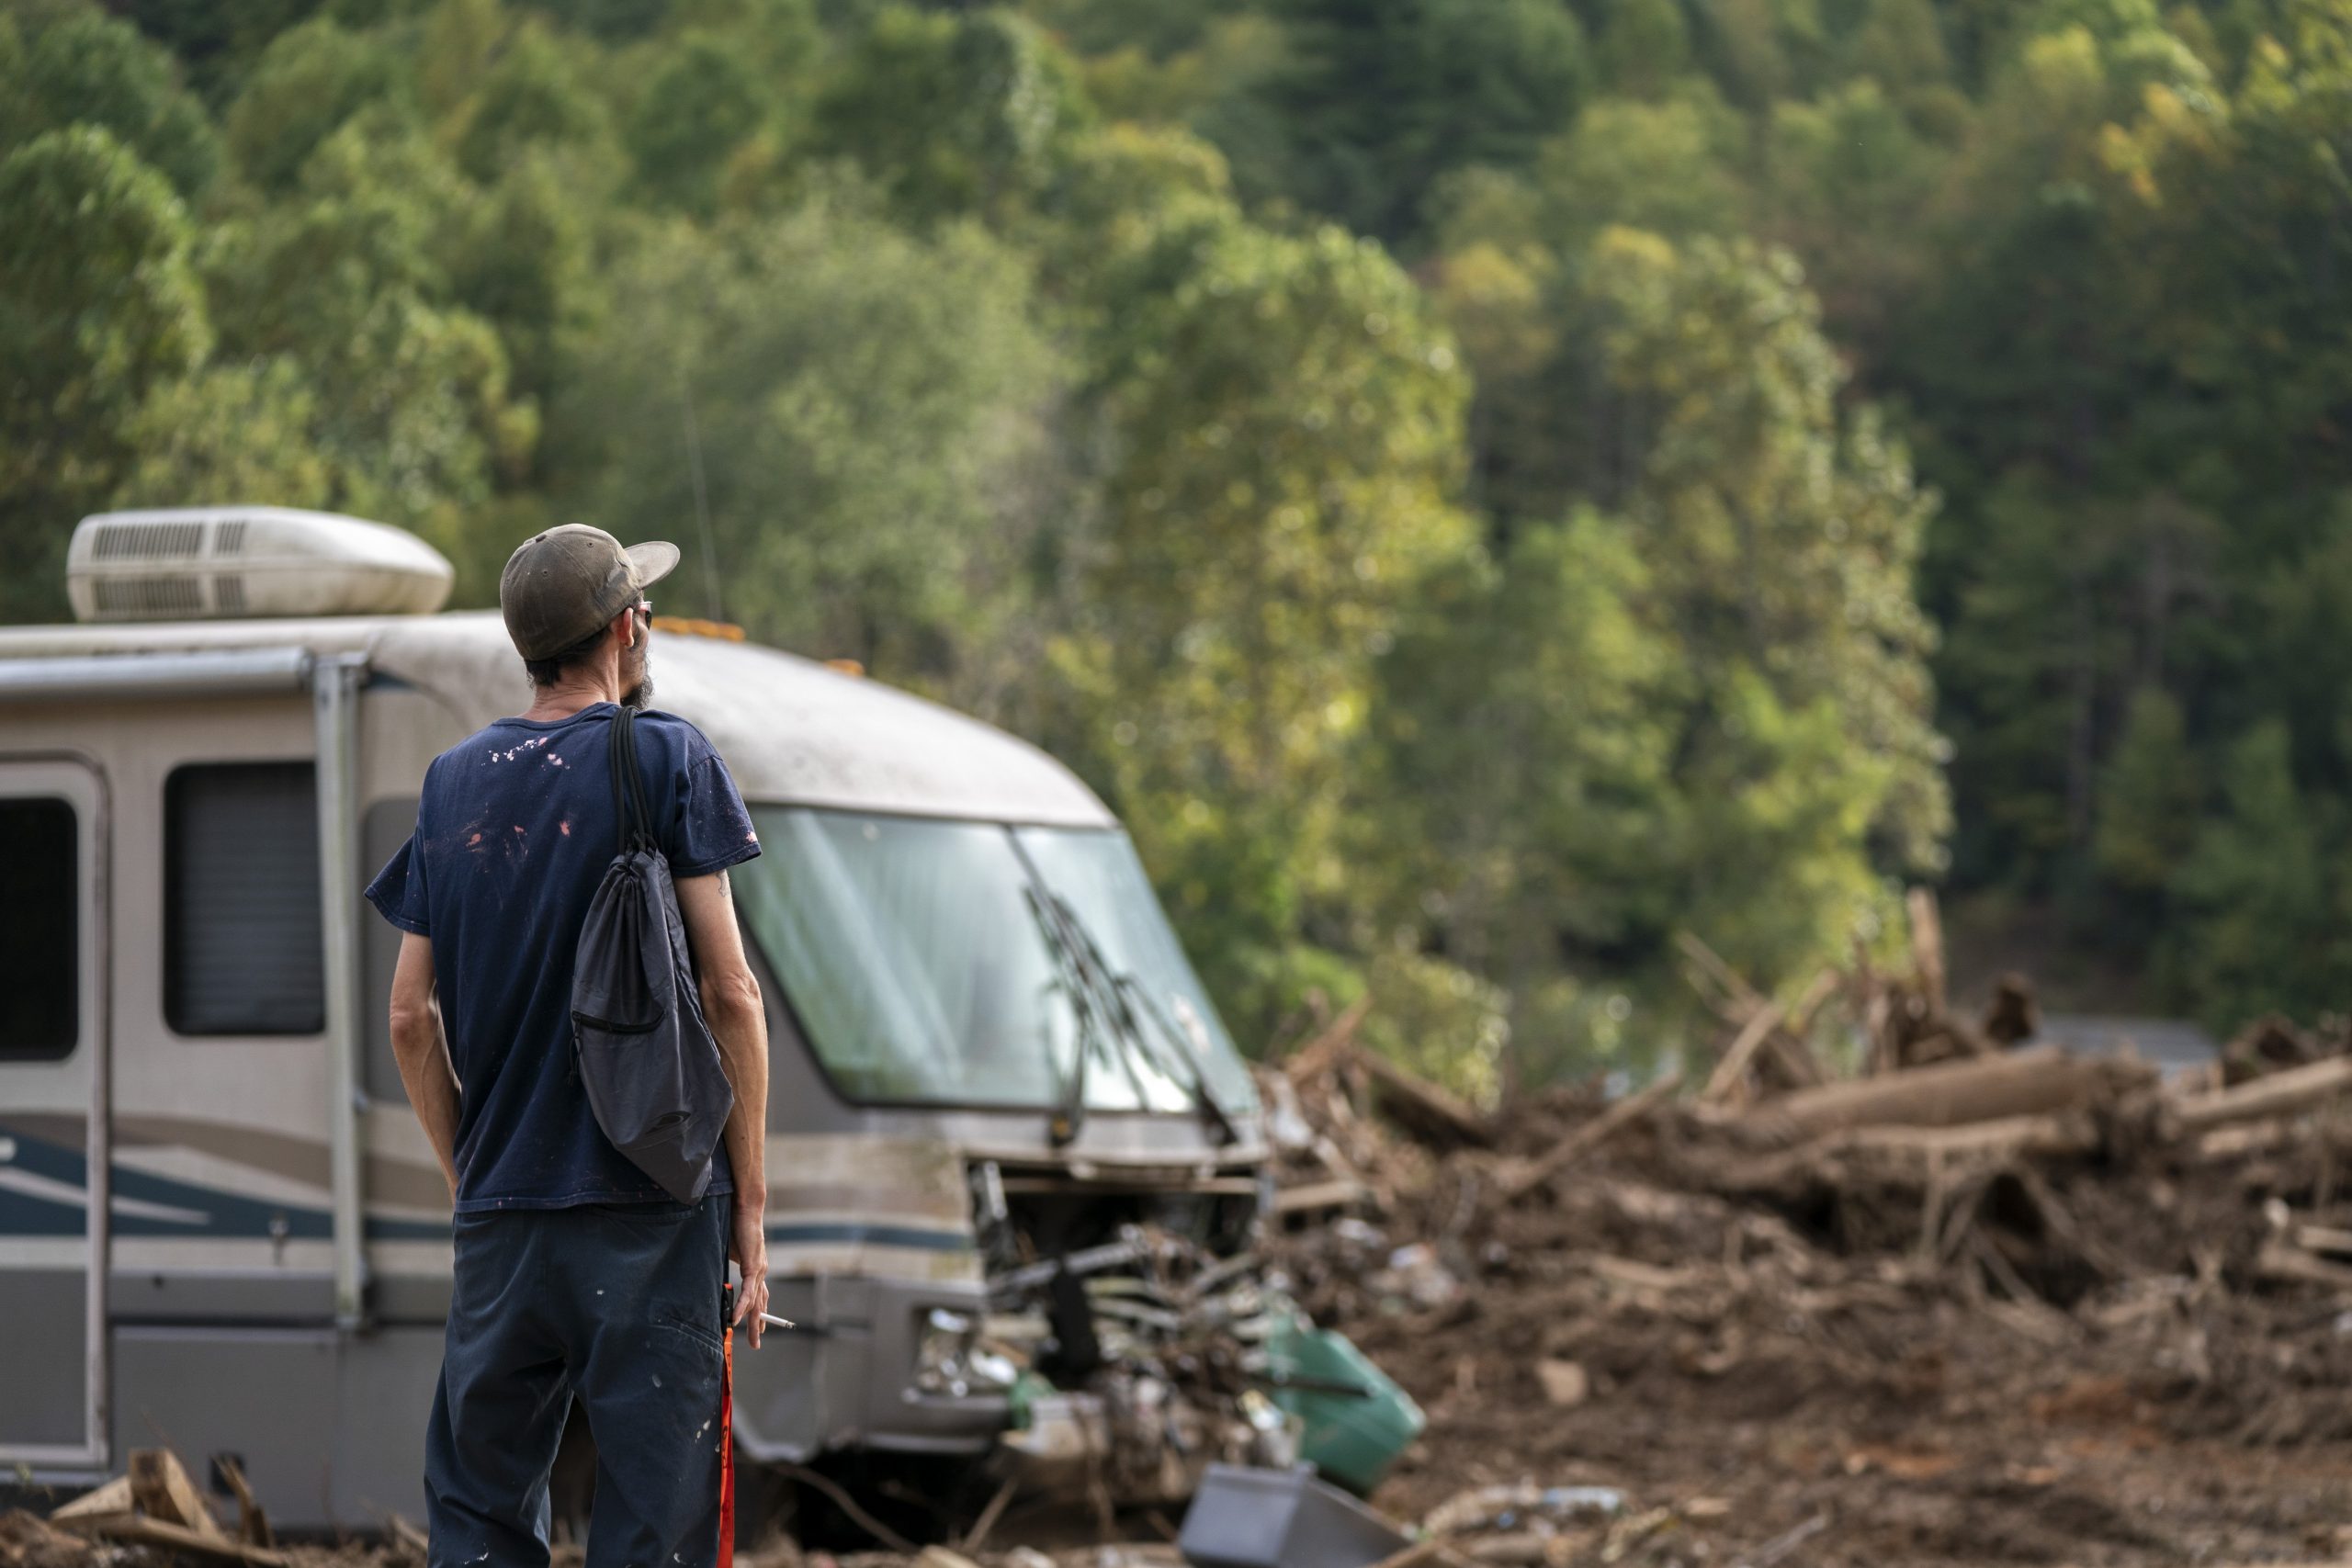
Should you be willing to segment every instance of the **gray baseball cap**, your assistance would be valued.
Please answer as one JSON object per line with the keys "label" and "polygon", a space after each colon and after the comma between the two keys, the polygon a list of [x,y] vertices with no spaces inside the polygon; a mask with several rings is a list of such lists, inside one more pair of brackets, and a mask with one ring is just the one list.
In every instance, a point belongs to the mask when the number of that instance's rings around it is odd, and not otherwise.
{"label": "gray baseball cap", "polygon": [[614,536],[592,525],[571,523],[534,535],[514,550],[501,575],[500,598],[504,622],[515,649],[526,660],[546,659],[583,640],[633,604],[644,589],[671,572],[681,559],[676,546],[657,540],[624,547]]}

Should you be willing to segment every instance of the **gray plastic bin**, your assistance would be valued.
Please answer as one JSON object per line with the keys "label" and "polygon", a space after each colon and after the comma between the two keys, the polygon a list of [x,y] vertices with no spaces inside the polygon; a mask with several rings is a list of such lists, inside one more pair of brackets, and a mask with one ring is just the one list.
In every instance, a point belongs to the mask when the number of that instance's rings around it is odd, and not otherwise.
{"label": "gray plastic bin", "polygon": [[1351,1495],[1315,1478],[1306,1467],[1284,1472],[1210,1464],[1182,1523],[1178,1545],[1192,1568],[1366,1568],[1410,1544],[1406,1538]]}

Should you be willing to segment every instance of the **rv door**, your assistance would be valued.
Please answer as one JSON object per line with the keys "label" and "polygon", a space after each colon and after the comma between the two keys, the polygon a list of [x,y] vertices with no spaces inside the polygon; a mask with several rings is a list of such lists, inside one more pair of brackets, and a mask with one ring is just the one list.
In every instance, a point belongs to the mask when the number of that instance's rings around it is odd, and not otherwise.
{"label": "rv door", "polygon": [[7,1393],[0,1399],[0,1464],[39,1471],[102,1468],[107,1461],[104,1315],[108,1199],[104,897],[107,826],[103,784],[95,770],[74,760],[0,760],[0,1324],[7,1325]]}

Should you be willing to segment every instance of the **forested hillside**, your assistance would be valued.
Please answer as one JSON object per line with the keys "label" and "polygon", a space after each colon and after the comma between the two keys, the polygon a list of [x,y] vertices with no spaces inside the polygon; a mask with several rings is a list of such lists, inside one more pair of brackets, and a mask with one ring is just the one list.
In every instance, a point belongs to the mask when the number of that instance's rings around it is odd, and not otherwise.
{"label": "forested hillside", "polygon": [[1238,1034],[1253,1042],[1374,986],[1379,1043],[1471,1087],[1671,1037],[1673,933],[1692,929],[1752,974],[1787,976],[1888,932],[1903,880],[1942,881],[1980,920],[2029,916],[2053,951],[2134,981],[2129,999],[2231,1024],[2254,1010],[2343,1008],[2352,987],[2352,0],[1065,0],[1005,9],[791,0],[0,0],[0,615],[61,617],[62,544],[79,515],[110,505],[263,501],[347,510],[414,527],[458,562],[460,604],[493,603],[497,565],[527,531],[574,519],[687,548],[660,603],[941,697],[1042,740],[1123,811]]}

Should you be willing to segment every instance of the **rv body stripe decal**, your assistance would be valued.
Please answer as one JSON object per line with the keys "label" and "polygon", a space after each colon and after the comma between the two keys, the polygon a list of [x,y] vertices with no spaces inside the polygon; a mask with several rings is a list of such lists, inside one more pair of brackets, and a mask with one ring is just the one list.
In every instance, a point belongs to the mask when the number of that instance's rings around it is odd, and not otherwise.
{"label": "rv body stripe decal", "polygon": [[[120,1236],[330,1238],[333,1220],[325,1209],[261,1201],[116,1164],[112,1232]],[[81,1151],[19,1134],[13,1168],[34,1179],[18,1187],[0,1185],[0,1235],[83,1235],[86,1163]],[[784,1222],[768,1225],[770,1241],[782,1245],[868,1245],[932,1252],[969,1252],[974,1245],[969,1232],[854,1221]],[[452,1233],[448,1224],[370,1216],[365,1228],[370,1240],[447,1240]]]}
{"label": "rv body stripe decal", "polygon": [[[325,1209],[265,1201],[117,1165],[112,1168],[111,1232],[118,1236],[329,1238],[333,1220]],[[13,1168],[40,1180],[23,1189],[0,1187],[0,1235],[84,1235],[87,1165],[84,1152],[18,1134]],[[366,1221],[366,1235],[373,1240],[447,1240],[452,1233],[448,1224],[371,1216]]]}
{"label": "rv body stripe decal", "polygon": [[917,1229],[902,1226],[849,1222],[794,1224],[787,1222],[766,1226],[769,1241],[785,1245],[841,1244],[865,1244],[944,1252],[971,1251],[974,1244],[968,1233]]}

